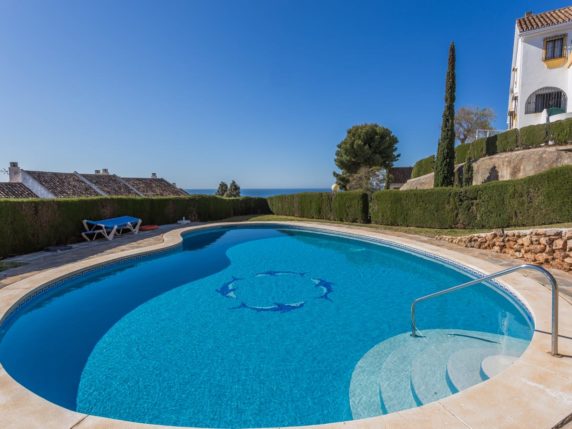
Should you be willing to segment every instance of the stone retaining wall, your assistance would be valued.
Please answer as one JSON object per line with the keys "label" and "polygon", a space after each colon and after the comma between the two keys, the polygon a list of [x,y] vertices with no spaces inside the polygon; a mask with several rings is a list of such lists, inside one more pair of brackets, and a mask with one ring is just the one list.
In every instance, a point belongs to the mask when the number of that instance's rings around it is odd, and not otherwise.
{"label": "stone retaining wall", "polygon": [[[477,185],[493,181],[502,180],[513,180],[522,178],[537,174],[552,168],[572,164],[572,145],[565,145],[563,146],[546,146],[503,153],[498,154],[481,158],[474,162],[473,167],[473,185]],[[400,189],[402,190],[415,189],[429,189],[433,188],[434,176],[433,172],[428,174],[408,180]],[[461,164],[455,167],[459,168]]]}
{"label": "stone retaining wall", "polygon": [[515,258],[522,259],[526,262],[567,271],[572,271],[572,228],[565,229],[541,229],[483,233],[457,237],[451,236],[438,236],[437,239],[459,245],[463,247],[490,250],[497,253],[506,254]]}

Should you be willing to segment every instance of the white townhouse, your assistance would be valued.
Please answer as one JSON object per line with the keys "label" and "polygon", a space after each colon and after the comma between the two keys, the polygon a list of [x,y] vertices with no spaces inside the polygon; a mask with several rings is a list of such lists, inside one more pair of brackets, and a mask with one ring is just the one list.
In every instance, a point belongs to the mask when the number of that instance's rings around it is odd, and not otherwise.
{"label": "white townhouse", "polygon": [[572,117],[572,106],[568,101],[568,96],[572,90],[572,5],[559,9],[536,14],[529,12],[523,17],[517,20],[514,40],[508,114],[508,128],[518,128]]}

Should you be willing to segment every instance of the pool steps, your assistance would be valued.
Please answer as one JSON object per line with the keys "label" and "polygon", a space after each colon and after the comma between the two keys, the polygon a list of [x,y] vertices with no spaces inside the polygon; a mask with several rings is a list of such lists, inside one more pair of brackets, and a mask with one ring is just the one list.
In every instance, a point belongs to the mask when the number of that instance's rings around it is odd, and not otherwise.
{"label": "pool steps", "polygon": [[434,344],[429,340],[429,344],[420,356],[419,354],[414,361],[410,371],[411,385],[413,395],[419,398],[420,405],[435,401],[451,394],[451,387],[447,378],[447,361],[441,358],[441,357],[451,353],[449,343]]}
{"label": "pool steps", "polygon": [[499,374],[504,369],[512,364],[518,357],[507,355],[493,355],[491,356],[487,356],[481,363],[481,374],[486,377],[489,378],[493,377]]}
{"label": "pool steps", "polygon": [[365,418],[398,411],[423,405],[444,398],[481,382],[497,374],[513,363],[528,345],[527,341],[490,333],[455,330],[424,330],[422,338],[414,338],[408,333],[393,337],[377,345],[364,355],[354,369],[350,385],[350,405],[354,419]]}
{"label": "pool steps", "polygon": [[379,382],[381,394],[381,398],[384,407],[387,411],[404,409],[418,406],[416,399],[412,394],[412,390],[410,385],[411,373],[411,368],[415,359],[422,352],[425,347],[425,339],[411,344],[407,347],[400,347],[393,351],[386,359],[381,369],[379,376]]}

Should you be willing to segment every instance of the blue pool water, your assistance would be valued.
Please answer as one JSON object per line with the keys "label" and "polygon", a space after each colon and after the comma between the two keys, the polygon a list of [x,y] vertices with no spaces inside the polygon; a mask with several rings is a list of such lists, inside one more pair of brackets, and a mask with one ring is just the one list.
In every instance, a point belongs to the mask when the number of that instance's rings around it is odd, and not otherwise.
{"label": "blue pool water", "polygon": [[[181,246],[163,253],[115,264],[67,280],[31,300],[10,315],[0,327],[0,362],[14,379],[37,394],[57,404],[84,413],[146,423],[208,427],[254,427],[317,424],[371,416],[414,406],[455,392],[465,384],[481,381],[477,373],[467,374],[467,362],[476,355],[474,346],[484,356],[511,349],[513,355],[521,354],[532,334],[531,322],[521,307],[492,287],[480,285],[418,305],[418,327],[428,335],[420,340],[409,337],[409,309],[412,299],[466,281],[469,276],[443,264],[384,245],[311,231],[277,226],[208,229],[186,235]],[[432,373],[443,372],[441,393],[423,373],[427,366]],[[423,365],[413,362],[405,369],[399,365],[421,353],[427,356]],[[463,355],[460,350],[467,341],[472,342]]]}

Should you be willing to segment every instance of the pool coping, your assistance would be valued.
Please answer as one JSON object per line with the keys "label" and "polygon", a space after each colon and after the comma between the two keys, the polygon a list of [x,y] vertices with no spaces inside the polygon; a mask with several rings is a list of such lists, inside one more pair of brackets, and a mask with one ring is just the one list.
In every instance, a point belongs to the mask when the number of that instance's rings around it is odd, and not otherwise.
{"label": "pool coping", "polygon": [[[514,364],[498,376],[444,399],[419,407],[372,418],[311,426],[324,429],[359,428],[410,428],[414,427],[435,428],[551,428],[572,412],[572,304],[560,297],[560,358],[550,355],[551,292],[526,275],[514,273],[496,282],[526,307],[534,320],[535,332],[527,350]],[[503,269],[493,263],[463,253],[461,249],[444,249],[431,244],[360,228],[311,222],[272,221],[268,222],[223,222],[199,225],[165,232],[162,243],[79,261],[46,270],[0,289],[0,320],[31,296],[64,278],[114,262],[168,250],[180,244],[184,234],[193,231],[227,226],[282,225],[345,235],[390,245],[466,269],[473,273],[490,273]],[[136,423],[83,414],[68,410],[41,398],[12,379],[0,364],[0,422],[3,427],[82,428],[167,428],[171,426]]]}

